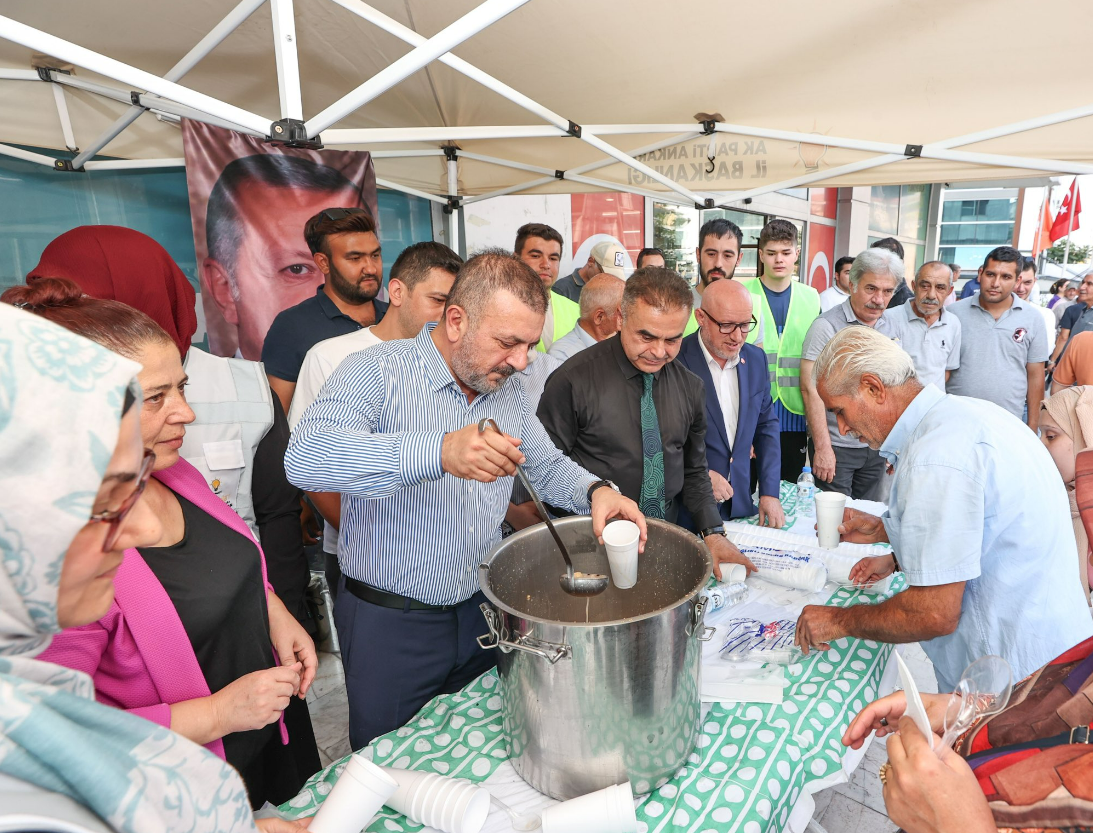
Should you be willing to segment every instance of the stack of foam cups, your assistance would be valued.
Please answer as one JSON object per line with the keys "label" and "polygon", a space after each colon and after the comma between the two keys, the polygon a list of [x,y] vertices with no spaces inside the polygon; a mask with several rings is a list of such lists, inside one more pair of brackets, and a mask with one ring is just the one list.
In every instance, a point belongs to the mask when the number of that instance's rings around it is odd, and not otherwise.
{"label": "stack of foam cups", "polygon": [[447,833],[480,833],[490,811],[490,794],[486,789],[466,780],[447,777],[432,773],[391,768],[384,771],[397,782],[398,788],[386,801],[387,806],[405,815],[411,820]]}
{"label": "stack of foam cups", "polygon": [[321,805],[318,812],[308,827],[309,833],[358,833],[365,828],[398,787],[398,783],[380,767],[361,755],[356,753],[350,757],[333,788]]}
{"label": "stack of foam cups", "polygon": [[605,526],[602,535],[608,558],[612,580],[617,589],[631,589],[637,583],[638,553],[640,530],[636,524],[627,520],[615,520]]}
{"label": "stack of foam cups", "polygon": [[549,807],[542,812],[542,833],[637,833],[637,824],[633,794],[629,781]]}

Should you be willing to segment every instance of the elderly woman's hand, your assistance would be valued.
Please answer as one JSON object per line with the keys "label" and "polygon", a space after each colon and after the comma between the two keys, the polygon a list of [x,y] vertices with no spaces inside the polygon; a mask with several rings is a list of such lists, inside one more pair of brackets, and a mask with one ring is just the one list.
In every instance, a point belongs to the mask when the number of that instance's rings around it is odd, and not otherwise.
{"label": "elderly woman's hand", "polygon": [[286,820],[274,817],[255,820],[255,824],[260,833],[296,833],[296,831],[307,830],[310,823],[311,818],[295,820]]}
{"label": "elderly woman's hand", "polygon": [[[868,705],[857,714],[845,732],[842,741],[844,745],[856,749],[861,747],[866,737],[872,732],[879,738],[896,732],[899,721],[904,715],[906,708],[906,694],[901,690],[879,699]],[[921,696],[933,729],[938,733],[942,729],[945,712],[950,695],[921,693]]]}
{"label": "elderly woman's hand", "polygon": [[[908,716],[899,721],[899,732],[888,739],[889,761],[883,795],[890,819],[908,833],[995,833],[996,826],[984,795],[972,770],[964,760],[948,747],[941,748],[940,757]],[[940,739],[935,737],[935,745],[940,745]]]}

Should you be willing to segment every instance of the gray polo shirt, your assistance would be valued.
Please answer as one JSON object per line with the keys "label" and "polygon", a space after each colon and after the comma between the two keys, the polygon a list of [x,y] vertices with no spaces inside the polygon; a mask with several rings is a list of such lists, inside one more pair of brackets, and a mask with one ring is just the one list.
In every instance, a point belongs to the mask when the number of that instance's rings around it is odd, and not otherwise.
{"label": "gray polo shirt", "polygon": [[942,391],[946,391],[945,371],[957,370],[960,363],[961,323],[948,309],[942,308],[939,318],[931,326],[913,310],[913,299],[901,305],[887,310],[884,315],[891,327],[891,336],[899,340],[900,345],[913,359],[919,380],[924,384],[933,384]]}
{"label": "gray polo shirt", "polygon": [[959,367],[952,373],[947,388],[947,393],[973,397],[993,402],[1021,419],[1023,415],[1028,389],[1027,364],[1047,361],[1051,348],[1042,314],[1031,305],[1014,295],[1011,307],[997,320],[979,304],[980,295],[976,294],[949,306],[949,312],[960,320],[962,342]]}
{"label": "gray polo shirt", "polygon": [[[841,330],[851,326],[868,326],[857,320],[849,299],[822,314],[812,322],[803,342],[802,360],[815,361],[823,349],[835,334]],[[827,410],[827,423],[832,446],[843,448],[867,448],[867,443],[840,434],[836,417],[832,411]],[[882,316],[875,324],[874,329],[880,334],[892,337],[891,325],[886,316]]]}

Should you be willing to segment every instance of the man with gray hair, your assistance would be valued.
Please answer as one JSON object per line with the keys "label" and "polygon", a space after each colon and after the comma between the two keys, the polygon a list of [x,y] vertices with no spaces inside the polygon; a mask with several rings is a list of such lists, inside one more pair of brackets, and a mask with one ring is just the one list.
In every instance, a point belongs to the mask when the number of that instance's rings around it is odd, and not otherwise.
{"label": "man with gray hair", "polygon": [[578,464],[613,483],[622,494],[638,502],[643,514],[675,523],[685,507],[710,550],[718,577],[721,562],[741,563],[753,570],[753,566],[727,538],[708,474],[705,439],[707,429],[705,392],[701,380],[673,359],[679,354],[692,303],[690,286],[675,273],[663,267],[645,267],[635,271],[626,283],[621,306],[622,322],[618,337],[606,339],[580,352],[549,376],[536,414],[556,447]]}
{"label": "man with gray hair", "polygon": [[943,309],[944,301],[953,291],[952,269],[942,261],[931,261],[922,265],[917,272],[913,288],[913,297],[905,303],[886,311],[884,317],[892,327],[890,334],[912,358],[922,384],[933,384],[943,392],[951,372],[960,366],[961,322],[950,312]]}
{"label": "man with gray hair", "polygon": [[850,274],[851,294],[846,301],[822,314],[811,324],[803,344],[801,368],[801,385],[811,437],[809,445],[813,470],[818,484],[822,489],[840,492],[857,499],[880,500],[884,494],[885,463],[878,453],[855,435],[842,435],[835,412],[826,409],[813,382],[812,369],[817,357],[835,334],[847,328],[860,326],[873,329],[889,338],[893,336],[891,322],[883,316],[896,287],[904,282],[903,262],[897,255],[883,248],[870,248],[855,257]]}
{"label": "man with gray hair", "polygon": [[621,313],[620,308],[625,282],[611,273],[603,272],[589,279],[580,292],[580,317],[575,327],[566,335],[554,342],[547,353],[561,362],[565,361],[582,350],[614,335],[618,331]]}
{"label": "man with gray hair", "polygon": [[817,357],[810,375],[822,401],[836,415],[841,429],[859,436],[895,467],[888,509],[881,517],[847,509],[840,531],[845,542],[892,544],[893,554],[861,559],[849,577],[859,584],[887,576],[899,566],[910,587],[880,604],[848,607],[805,606],[797,624],[796,640],[803,650],[827,650],[833,641],[847,636],[893,643],[919,642],[933,663],[940,691],[953,691],[965,667],[989,653],[1006,658],[1017,681],[1093,634],[1093,624],[1081,584],[1073,579],[1075,548],[1065,489],[1047,449],[1017,419],[991,402],[945,394],[920,382],[911,357],[890,339],[865,327],[851,327],[835,335]]}
{"label": "man with gray hair", "polygon": [[[645,521],[636,504],[558,452],[529,407],[524,387],[507,381],[528,364],[528,351],[541,339],[549,291],[533,270],[506,252],[490,251],[467,260],[453,284],[439,323],[426,325],[415,339],[390,340],[348,357],[332,374],[293,431],[284,463],[290,481],[306,490],[343,494],[339,558],[343,576],[334,611],[343,652],[353,749],[402,725],[436,694],[458,690],[493,664],[492,652],[482,652],[475,641],[482,629],[477,567],[498,541],[519,464],[546,501],[573,513],[591,514],[595,536],[613,516],[634,520],[645,535]],[[507,433],[479,429],[480,419],[491,418]]]}

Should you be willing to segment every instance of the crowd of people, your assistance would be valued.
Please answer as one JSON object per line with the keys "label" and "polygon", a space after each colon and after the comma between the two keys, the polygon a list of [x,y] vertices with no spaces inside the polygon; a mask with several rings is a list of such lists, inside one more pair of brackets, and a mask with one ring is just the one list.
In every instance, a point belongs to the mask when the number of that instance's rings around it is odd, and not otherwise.
{"label": "crowd of people", "polygon": [[[465,260],[438,242],[412,244],[395,259],[382,302],[383,255],[374,219],[368,209],[331,207],[309,219],[303,234],[323,281],[314,295],[276,315],[261,347],[262,362],[212,356],[189,344],[197,327],[194,290],[163,248],[139,232],[108,226],[79,227],[52,241],[25,283],[0,295],[0,425],[3,634],[0,638],[0,774],[72,800],[65,813],[93,812],[115,830],[180,829],[204,812],[219,830],[254,829],[247,808],[289,800],[320,765],[304,697],[315,678],[317,656],[307,606],[306,514],[320,518],[350,707],[349,734],[354,750],[403,725],[433,696],[461,689],[496,661],[475,642],[482,630],[477,566],[502,536],[543,520],[512,477],[521,465],[553,513],[591,515],[596,536],[613,517],[633,520],[646,538],[646,516],[678,523],[703,538],[715,562],[755,567],[726,537],[724,521],[754,516],[776,530],[786,523],[779,488],[811,465],[820,488],[889,504],[882,518],[850,509],[841,529],[845,541],[890,543],[894,554],[861,561],[852,577],[865,582],[902,569],[909,589],[878,605],[804,608],[796,633],[806,654],[846,635],[895,643],[922,641],[945,691],[978,656],[1000,655],[1021,679],[1091,637],[1089,543],[1079,493],[1080,457],[1093,435],[1093,277],[1057,286],[1047,307],[1038,305],[1034,264],[1010,246],[993,249],[977,271],[973,292],[955,300],[959,267],[933,260],[905,276],[903,247],[891,238],[835,263],[832,286],[821,294],[795,276],[801,242],[792,222],[772,219],[758,235],[759,277],[737,279],[743,231],[727,219],[710,220],[699,231],[697,286],[678,276],[659,249],[643,249],[629,276],[621,247],[601,242],[572,274],[558,278],[565,239],[548,224],[524,224],[509,250],[486,250]],[[911,738],[888,780],[895,820],[921,830],[912,813],[942,795],[912,800],[905,771],[916,743]],[[852,745],[902,716],[902,705],[883,700],[863,711],[845,738]],[[216,800],[168,799],[162,767],[209,790]],[[70,756],[53,718],[85,726],[80,755]],[[77,776],[81,755],[102,757],[104,789]],[[145,775],[139,796],[117,787],[135,766]],[[262,820],[263,831],[297,829],[278,820]],[[489,417],[503,432],[479,430]]]}

